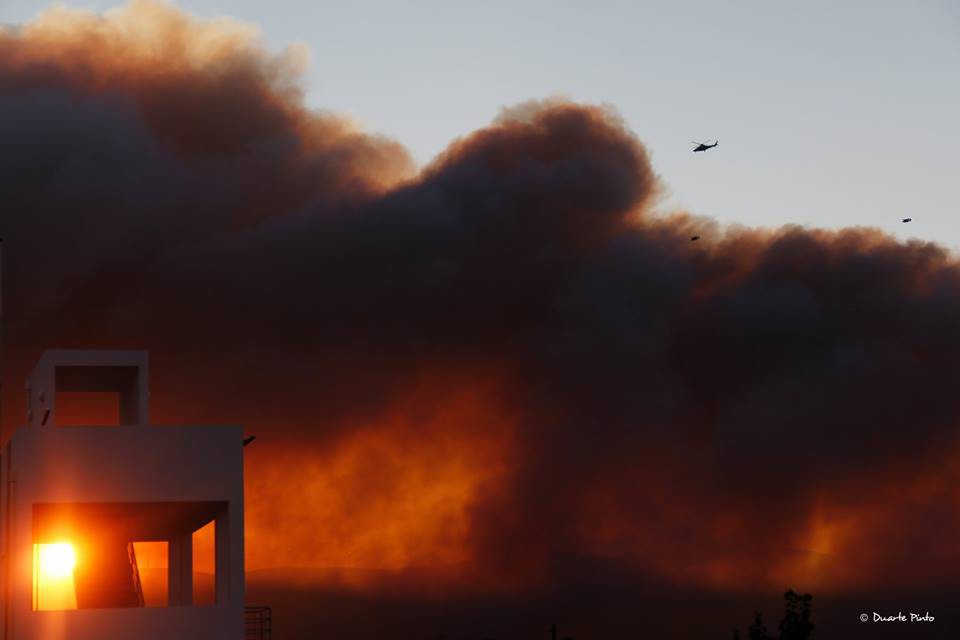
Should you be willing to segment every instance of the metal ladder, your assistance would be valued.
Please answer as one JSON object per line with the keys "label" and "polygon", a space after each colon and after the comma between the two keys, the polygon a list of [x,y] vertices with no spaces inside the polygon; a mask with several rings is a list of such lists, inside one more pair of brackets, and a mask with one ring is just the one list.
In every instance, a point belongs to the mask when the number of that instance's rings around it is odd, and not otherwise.
{"label": "metal ladder", "polygon": [[272,611],[270,606],[247,606],[245,609],[245,640],[272,640]]}
{"label": "metal ladder", "polygon": [[142,586],[141,579],[137,562],[134,544],[133,542],[129,542],[127,548],[129,561],[131,566],[133,583],[137,598],[139,607],[145,607],[145,602]]}

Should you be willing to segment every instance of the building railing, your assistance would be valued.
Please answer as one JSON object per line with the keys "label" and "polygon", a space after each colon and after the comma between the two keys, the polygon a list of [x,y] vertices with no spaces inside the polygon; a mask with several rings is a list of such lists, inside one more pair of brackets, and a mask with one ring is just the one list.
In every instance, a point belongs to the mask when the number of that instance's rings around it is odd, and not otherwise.
{"label": "building railing", "polygon": [[272,611],[270,606],[247,606],[245,609],[245,640],[272,640]]}

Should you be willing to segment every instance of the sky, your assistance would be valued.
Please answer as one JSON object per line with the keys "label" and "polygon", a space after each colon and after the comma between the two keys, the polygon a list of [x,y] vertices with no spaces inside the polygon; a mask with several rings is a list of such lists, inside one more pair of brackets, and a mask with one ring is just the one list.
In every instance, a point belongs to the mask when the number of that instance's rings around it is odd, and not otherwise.
{"label": "sky", "polygon": [[[356,2],[181,0],[174,5],[200,17],[231,16],[259,27],[269,48],[279,51],[294,42],[308,46],[312,60],[305,79],[309,106],[349,114],[371,132],[388,135],[407,147],[419,163],[427,163],[453,140],[489,123],[502,107],[559,94],[580,102],[612,104],[651,152],[653,164],[668,189],[664,209],[682,208],[728,223],[768,227],[792,223],[821,227],[874,226],[905,239],[916,237],[960,250],[960,207],[956,177],[956,150],[960,129],[960,5],[949,0],[814,2],[549,2],[540,0]],[[0,23],[23,23],[47,7],[47,1],[2,0]],[[120,3],[114,1],[88,0],[66,6],[102,11]],[[691,141],[719,139],[718,149],[693,156]]]}

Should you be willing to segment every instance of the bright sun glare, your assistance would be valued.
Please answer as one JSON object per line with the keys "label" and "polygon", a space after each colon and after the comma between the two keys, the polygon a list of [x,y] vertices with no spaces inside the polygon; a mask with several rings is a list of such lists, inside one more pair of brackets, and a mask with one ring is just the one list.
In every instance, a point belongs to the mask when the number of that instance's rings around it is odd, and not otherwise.
{"label": "bright sun glare", "polygon": [[40,544],[39,556],[40,554],[40,573],[51,579],[60,579],[71,577],[74,569],[76,559],[73,546],[69,543]]}
{"label": "bright sun glare", "polygon": [[76,557],[73,545],[68,542],[34,544],[34,610],[68,610],[77,608],[74,580]]}

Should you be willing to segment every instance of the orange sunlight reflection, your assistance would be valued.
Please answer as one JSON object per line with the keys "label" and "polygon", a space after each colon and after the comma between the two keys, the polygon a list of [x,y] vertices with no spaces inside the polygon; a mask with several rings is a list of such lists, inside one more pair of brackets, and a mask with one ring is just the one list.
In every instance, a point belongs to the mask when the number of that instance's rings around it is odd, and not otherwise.
{"label": "orange sunlight reflection", "polygon": [[76,559],[73,545],[67,542],[46,544],[34,544],[34,610],[57,610],[76,609],[77,605],[74,578],[74,570]]}

